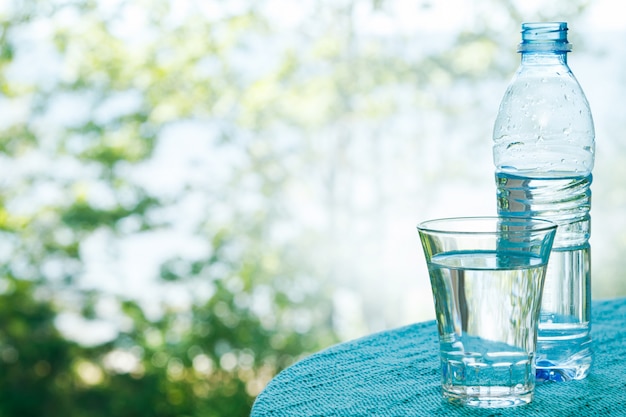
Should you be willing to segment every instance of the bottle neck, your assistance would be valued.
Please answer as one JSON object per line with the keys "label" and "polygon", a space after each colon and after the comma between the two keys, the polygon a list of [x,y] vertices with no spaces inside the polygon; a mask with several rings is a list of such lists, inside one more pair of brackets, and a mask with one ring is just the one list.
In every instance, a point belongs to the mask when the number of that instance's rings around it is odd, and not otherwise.
{"label": "bottle neck", "polygon": [[563,65],[567,66],[567,51],[525,51],[521,53],[521,61],[522,65]]}
{"label": "bottle neck", "polygon": [[567,32],[568,30],[566,22],[531,22],[522,24],[522,38],[521,42],[518,46],[518,50],[521,54],[522,64],[535,65],[567,65],[567,52],[571,51],[571,45],[567,39]]}

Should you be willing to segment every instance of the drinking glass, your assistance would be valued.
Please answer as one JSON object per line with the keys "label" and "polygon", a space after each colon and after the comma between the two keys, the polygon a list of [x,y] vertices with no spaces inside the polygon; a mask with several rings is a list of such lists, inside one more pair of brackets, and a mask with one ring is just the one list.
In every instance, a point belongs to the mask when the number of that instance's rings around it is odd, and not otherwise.
{"label": "drinking glass", "polygon": [[557,226],[550,221],[533,218],[511,217],[468,217],[431,220],[420,223],[417,227],[427,263],[434,301],[440,346],[441,374],[444,399],[452,403],[485,408],[517,406],[531,402],[534,394],[537,327],[546,268]]}

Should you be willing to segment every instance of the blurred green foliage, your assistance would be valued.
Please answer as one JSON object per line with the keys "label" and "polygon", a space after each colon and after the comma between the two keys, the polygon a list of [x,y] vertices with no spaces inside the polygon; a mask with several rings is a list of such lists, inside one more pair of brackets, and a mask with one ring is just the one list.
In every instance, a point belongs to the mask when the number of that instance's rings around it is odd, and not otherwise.
{"label": "blurred green foliage", "polygon": [[[330,161],[321,176],[332,187],[335,173],[332,163],[345,157],[346,124],[357,121],[380,122],[397,110],[384,88],[410,90],[416,105],[451,107],[446,91],[452,80],[467,80],[510,72],[514,62],[496,58],[493,37],[462,33],[446,54],[425,54],[415,61],[401,56],[372,38],[357,42],[352,25],[353,2],[318,2],[317,12],[287,40],[261,10],[264,2],[254,2],[234,12],[208,2],[142,1],[11,1],[0,12],[0,161],[5,176],[0,183],[0,417],[248,416],[254,398],[275,374],[298,359],[338,341],[333,325],[332,271],[324,265],[315,249],[324,245],[314,230],[293,230],[284,196],[291,191],[293,172],[306,173],[309,160]],[[95,235],[104,236],[111,249],[130,237],[177,230],[179,221],[188,219],[182,204],[191,196],[202,196],[191,203],[203,213],[189,227],[191,236],[203,243],[201,254],[163,258],[157,275],[144,293],[156,292],[152,302],[126,295],[123,279],[110,273],[114,294],[88,284],[88,243]],[[151,167],[163,136],[184,121],[207,125],[206,141],[215,156],[204,162],[214,168],[214,175],[187,179],[172,191],[158,181],[175,174],[167,163]],[[116,330],[111,338],[94,344],[80,343],[58,330],[67,314],[80,317],[84,326],[97,328],[103,321],[114,322]],[[312,131],[338,130],[336,152],[329,156],[314,139]],[[174,303],[157,294],[183,290],[187,303]],[[152,181],[138,181],[136,173],[147,167],[154,171]],[[258,55],[258,45],[265,43],[281,53]],[[236,150],[235,162],[223,160],[224,150]],[[478,63],[470,58],[478,50],[486,61]],[[516,25],[514,7],[507,3],[512,25]],[[384,8],[385,1],[373,1],[373,7]],[[223,12],[207,13],[206,4]]]}
{"label": "blurred green foliage", "polygon": [[[0,416],[248,416],[254,397],[276,373],[300,357],[337,341],[331,324],[332,308],[324,286],[311,285],[313,271],[294,256],[288,244],[270,243],[267,238],[278,209],[271,202],[280,191],[283,174],[270,175],[269,155],[247,157],[247,165],[231,171],[219,185],[210,177],[196,185],[182,184],[175,195],[163,195],[155,185],[148,187],[133,181],[128,172],[150,159],[164,129],[182,120],[221,120],[236,126],[236,119],[249,117],[260,109],[237,106],[246,88],[228,66],[229,56],[244,36],[263,36],[269,24],[251,12],[210,21],[188,13],[181,22],[169,21],[175,2],[121,2],[108,12],[96,2],[13,2],[2,14],[0,80],[2,104],[7,108],[0,133],[2,160],[13,167],[15,175],[2,180],[0,298]],[[171,304],[155,295],[150,318],[144,311],[146,306],[119,290],[112,296],[101,289],[82,285],[86,271],[84,243],[95,233],[107,231],[113,245],[129,236],[174,228],[178,216],[164,220],[161,214],[190,192],[204,193],[209,201],[231,199],[230,193],[245,177],[254,177],[261,187],[263,204],[252,210],[232,204],[228,219],[214,219],[209,205],[192,232],[208,245],[204,256],[165,258],[154,288],[185,288],[190,301],[183,306]],[[83,326],[96,326],[104,319],[115,323],[118,331],[110,340],[92,345],[69,339],[58,330],[59,314],[69,312],[83,317]],[[143,31],[154,30],[154,38],[146,40],[120,39],[110,28],[136,7],[148,17]],[[234,134],[226,130],[206,139],[215,148],[233,146],[251,154],[254,143],[238,143]],[[135,107],[119,110],[114,100],[125,93],[135,98]],[[99,305],[104,297],[114,302],[117,313],[104,318]],[[43,56],[50,62],[35,62],[32,51],[42,45],[50,50]],[[202,61],[214,60],[218,73],[201,74]],[[16,74],[41,64],[43,71],[24,77]],[[302,330],[293,329],[298,316],[309,317]],[[258,132],[263,119],[257,119],[254,128]],[[268,307],[260,311],[254,304],[263,303]],[[205,288],[204,295],[197,295],[197,287]],[[167,165],[155,169],[168,171]]]}

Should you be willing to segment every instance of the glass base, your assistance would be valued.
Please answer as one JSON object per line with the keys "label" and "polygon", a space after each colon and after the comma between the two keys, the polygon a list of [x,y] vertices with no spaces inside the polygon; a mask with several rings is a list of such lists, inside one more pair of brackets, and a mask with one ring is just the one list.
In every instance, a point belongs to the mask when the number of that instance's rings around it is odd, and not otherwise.
{"label": "glass base", "polygon": [[443,398],[450,404],[467,406],[479,408],[505,408],[525,405],[531,402],[533,398],[533,393],[532,389],[521,390],[520,387],[496,386],[472,386],[462,387],[456,386],[449,390],[443,390]]}

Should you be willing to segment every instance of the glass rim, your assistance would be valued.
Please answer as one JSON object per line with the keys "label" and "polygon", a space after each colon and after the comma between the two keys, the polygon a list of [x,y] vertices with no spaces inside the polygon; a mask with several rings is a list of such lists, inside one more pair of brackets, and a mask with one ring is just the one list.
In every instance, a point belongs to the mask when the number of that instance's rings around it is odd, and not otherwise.
{"label": "glass rim", "polygon": [[[548,232],[557,229],[558,225],[552,221],[543,218],[535,217],[513,216],[462,216],[458,217],[453,217],[439,218],[427,220],[418,223],[416,227],[418,231],[422,232],[444,234],[467,235],[496,235],[506,233],[525,233]],[[501,220],[510,221],[511,225],[520,224],[533,225],[534,227],[522,230],[502,230],[492,229],[490,230],[474,228],[469,228],[463,229],[457,226],[462,223],[468,224],[472,223],[476,224],[480,222],[485,223],[497,221],[503,221]],[[454,223],[457,227],[456,228],[443,226]]]}

